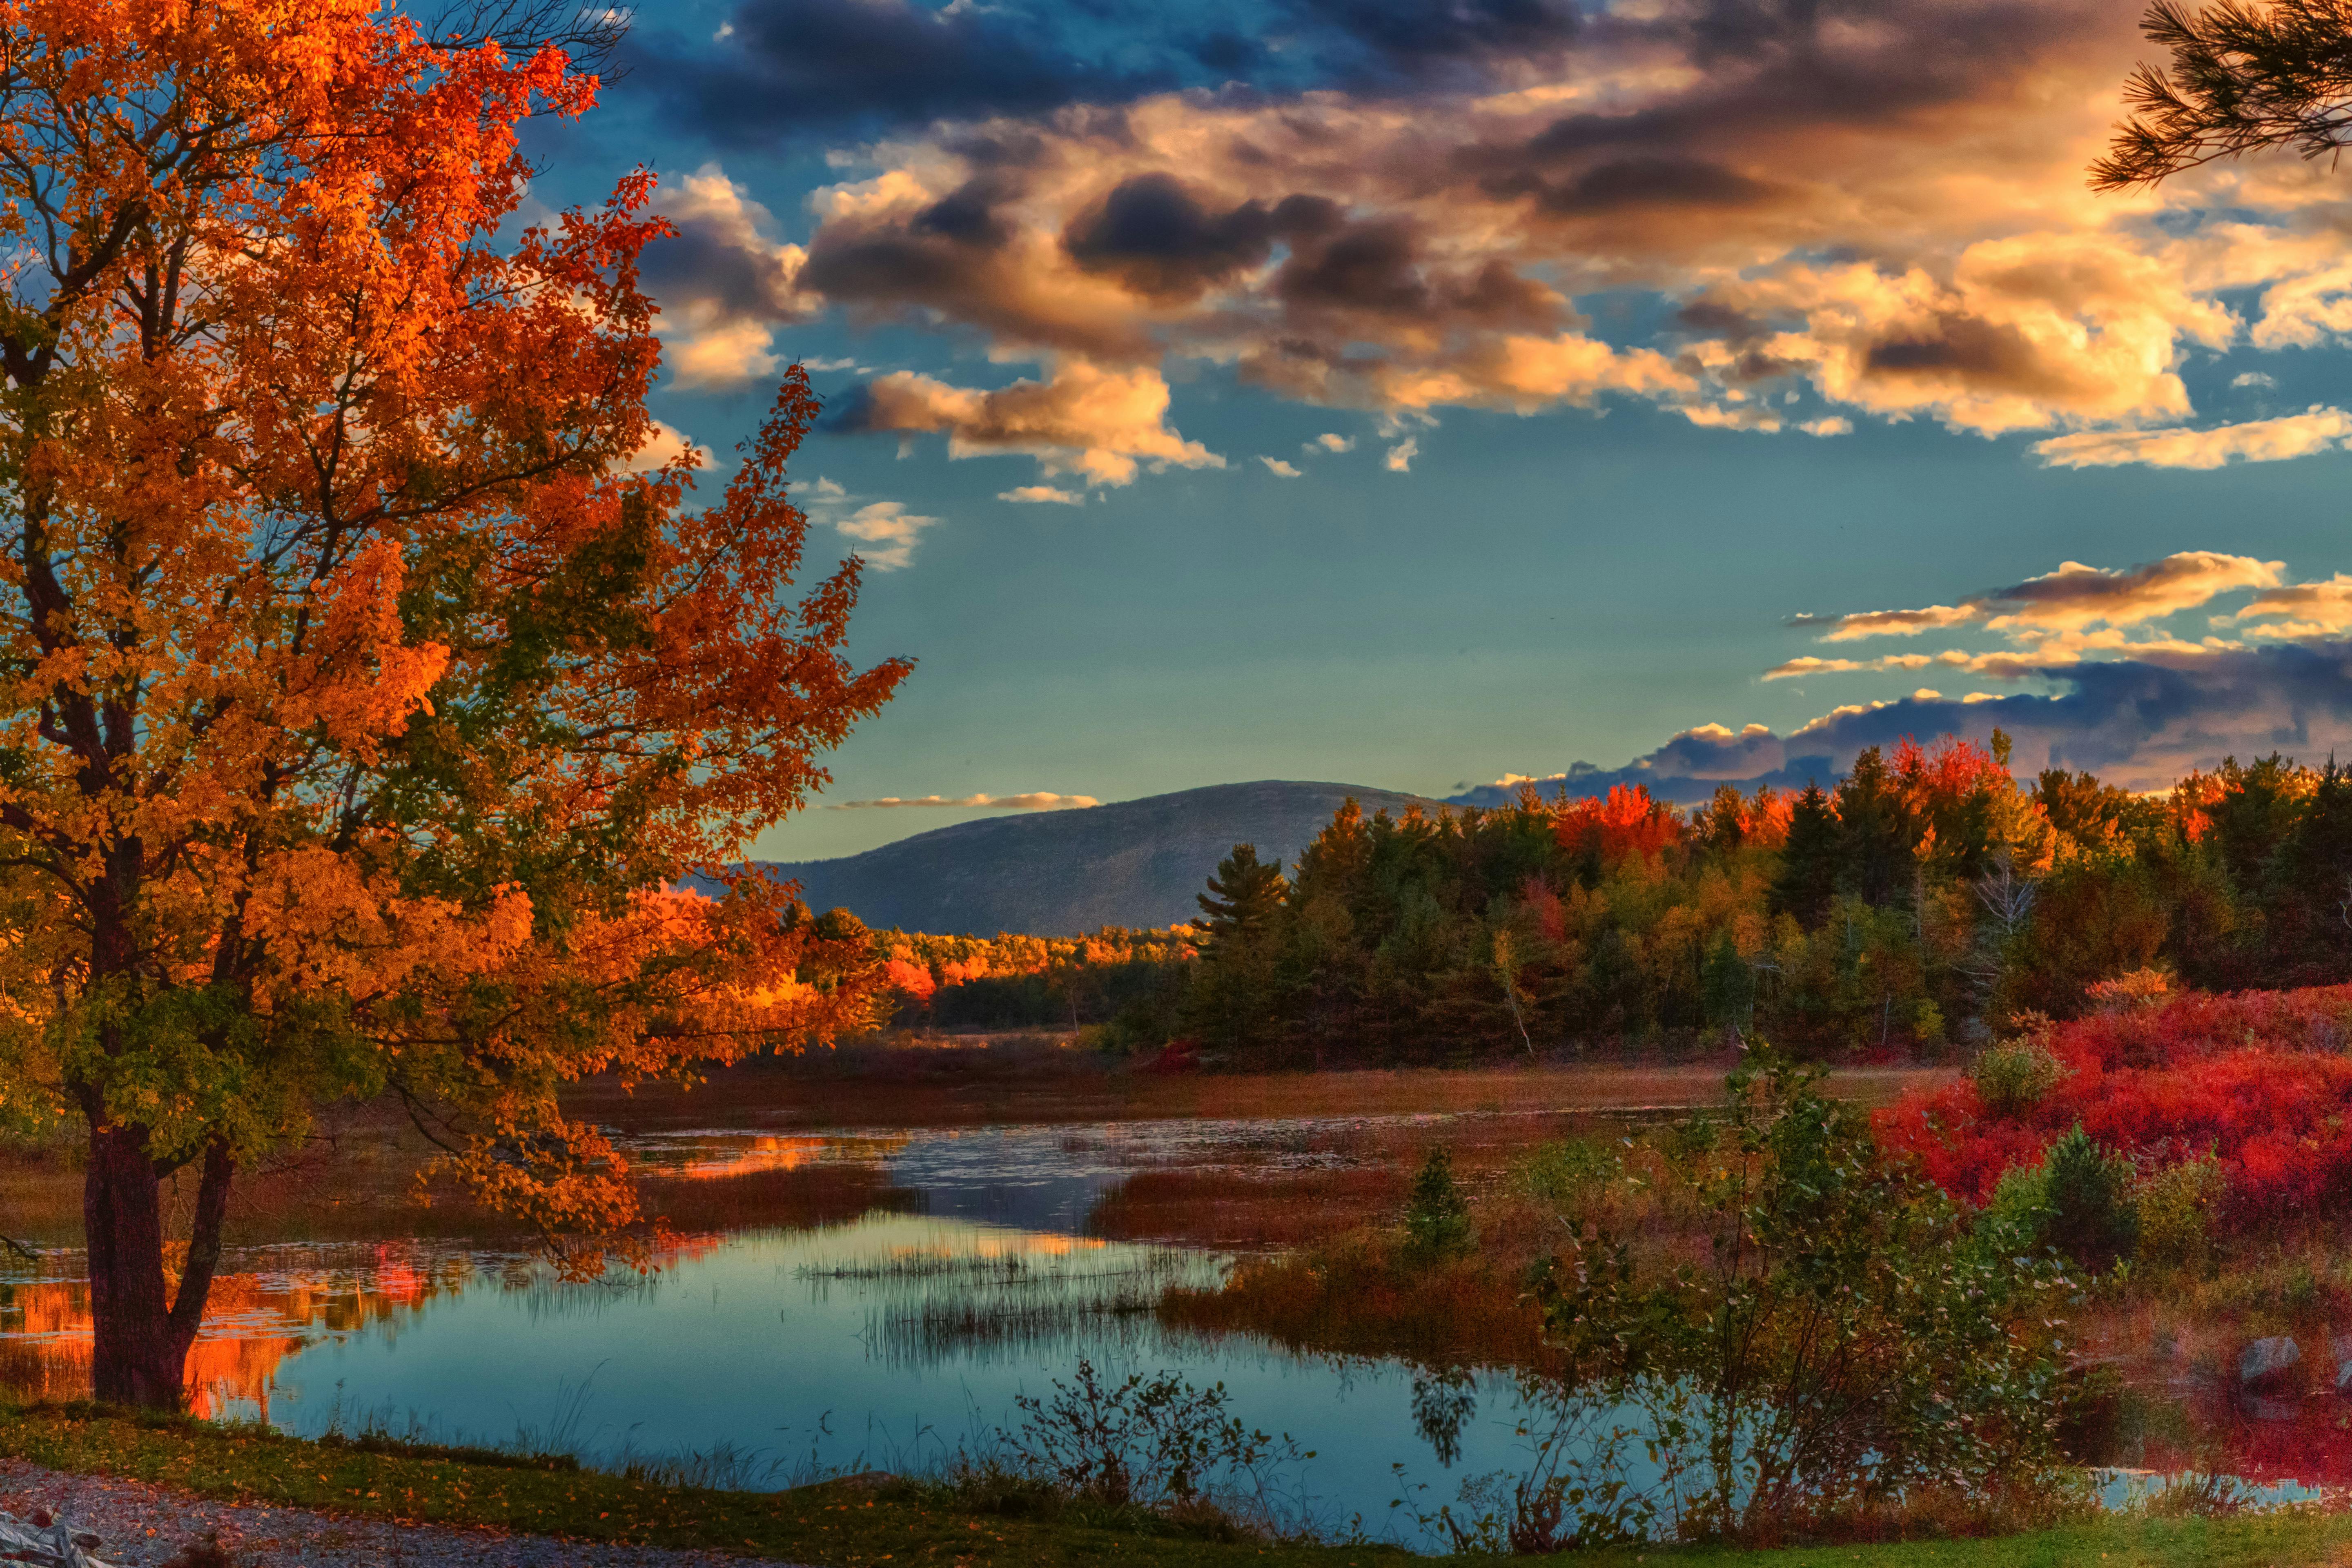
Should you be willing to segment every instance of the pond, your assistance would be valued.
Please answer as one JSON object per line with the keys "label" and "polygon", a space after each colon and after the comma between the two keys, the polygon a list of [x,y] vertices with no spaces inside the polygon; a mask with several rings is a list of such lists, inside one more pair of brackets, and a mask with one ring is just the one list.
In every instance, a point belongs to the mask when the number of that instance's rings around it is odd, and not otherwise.
{"label": "pond", "polygon": [[[1409,1491],[1426,1507],[1451,1498],[1463,1477],[1524,1466],[1517,1392],[1507,1375],[1440,1387],[1400,1362],[1297,1356],[1238,1336],[1209,1341],[1162,1327],[1150,1310],[1170,1283],[1214,1284],[1232,1260],[1214,1253],[1106,1241],[1084,1235],[1086,1216],[1103,1194],[1136,1170],[1249,1161],[1258,1170],[1345,1162],[1349,1133],[1441,1120],[1420,1117],[1138,1122],[772,1134],[716,1129],[641,1136],[632,1154],[665,1173],[709,1178],[835,1163],[878,1171],[910,1212],[877,1212],[843,1225],[681,1237],[654,1274],[569,1284],[521,1252],[419,1241],[252,1249],[227,1257],[189,1368],[199,1413],[263,1421],[299,1436],[373,1428],[420,1438],[575,1453],[589,1463],[676,1460],[713,1483],[773,1489],[836,1470],[932,1468],[1020,1421],[1017,1399],[1046,1395],[1086,1358],[1108,1373],[1172,1370],[1200,1387],[1223,1384],[1233,1415],[1314,1455],[1284,1469],[1278,1510],[1287,1521],[1433,1544],[1395,1501]],[[2221,1451],[2238,1474],[2300,1489],[2352,1483],[2352,1444],[2334,1399],[2272,1408],[2241,1405],[2199,1384],[2127,1400],[2102,1458],[2117,1465],[2176,1469]],[[90,1335],[79,1255],[64,1251],[0,1276],[0,1378],[54,1398],[87,1394]]]}
{"label": "pond", "polygon": [[[632,1152],[677,1174],[718,1176],[828,1163],[876,1165],[920,1208],[812,1229],[767,1229],[681,1238],[655,1274],[568,1284],[521,1253],[416,1241],[252,1249],[226,1257],[189,1368],[196,1409],[206,1415],[257,1419],[299,1436],[373,1427],[435,1441],[513,1444],[592,1461],[703,1458],[705,1472],[731,1484],[776,1488],[833,1469],[925,1469],[1018,1422],[1016,1397],[1047,1395],[1084,1356],[1107,1372],[1174,1370],[1200,1387],[1223,1384],[1233,1415],[1314,1455],[1284,1471],[1281,1508],[1291,1520],[1387,1533],[1406,1484],[1450,1498],[1457,1475],[1513,1466],[1515,1390],[1508,1377],[1483,1377],[1433,1403],[1403,1363],[1297,1356],[1239,1338],[1209,1341],[1160,1327],[1149,1310],[1169,1283],[1214,1284],[1230,1262],[1217,1254],[1106,1241],[1081,1234],[1098,1195],[1139,1167],[1210,1164],[1245,1151],[1255,1163],[1328,1163],[1329,1124],[1302,1120],[845,1132],[782,1136],[719,1131],[648,1136]],[[87,1291],[69,1252],[0,1277],[0,1377],[57,1398],[87,1394],[89,1346]]]}

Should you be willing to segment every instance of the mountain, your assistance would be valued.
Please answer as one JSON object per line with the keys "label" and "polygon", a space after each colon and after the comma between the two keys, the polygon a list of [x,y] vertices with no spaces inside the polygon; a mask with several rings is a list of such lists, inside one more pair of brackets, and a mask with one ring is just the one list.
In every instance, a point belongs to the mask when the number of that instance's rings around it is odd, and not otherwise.
{"label": "mountain", "polygon": [[1192,919],[1207,878],[1236,843],[1253,843],[1264,857],[1281,856],[1286,868],[1347,798],[1354,797],[1367,813],[1437,804],[1416,796],[1339,784],[1264,781],[1206,787],[1090,807],[969,822],[923,833],[851,857],[802,863],[766,863],[761,868],[780,879],[797,879],[813,910],[846,907],[870,926],[951,934],[1076,935],[1104,926],[1161,927]]}

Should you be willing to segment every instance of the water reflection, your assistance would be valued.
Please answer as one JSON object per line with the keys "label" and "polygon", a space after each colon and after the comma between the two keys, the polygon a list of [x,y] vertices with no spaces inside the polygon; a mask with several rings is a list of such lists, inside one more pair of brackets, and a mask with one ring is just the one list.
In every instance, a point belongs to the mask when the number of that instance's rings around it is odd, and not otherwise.
{"label": "water reflection", "polygon": [[[1096,1194],[1134,1169],[1236,1157],[1319,1162],[1350,1158],[1334,1121],[1297,1121],[934,1131],[791,1135],[704,1132],[641,1142],[639,1157],[679,1176],[715,1177],[843,1163],[877,1169],[925,1195],[929,1215],[877,1214],[824,1229],[751,1231],[683,1237],[656,1274],[568,1284],[520,1253],[421,1242],[252,1250],[227,1257],[190,1362],[191,1403],[200,1415],[259,1419],[298,1435],[368,1425],[442,1441],[531,1441],[598,1461],[731,1448],[767,1458],[740,1475],[744,1484],[788,1484],[808,1465],[919,1469],[1013,1421],[1016,1396],[1043,1394],[1083,1356],[1108,1369],[1174,1369],[1202,1386],[1223,1381],[1241,1420],[1318,1453],[1304,1484],[1329,1521],[1386,1520],[1401,1488],[1526,1467],[1522,1422],[1542,1413],[1510,1376],[1291,1355],[1241,1338],[1209,1341],[1163,1329],[1150,1309],[1171,1283],[1212,1284],[1226,1263],[1206,1253],[1104,1241],[1075,1234]],[[2118,1422],[2105,1462],[2151,1469],[2223,1468],[2258,1480],[2352,1485],[2352,1406],[2327,1395],[2253,1409],[2196,1387],[2138,1399]],[[76,1255],[57,1253],[41,1271],[0,1272],[0,1380],[40,1397],[84,1397],[89,1389],[89,1296]],[[1025,1215],[1020,1224],[982,1223],[972,1214]]]}
{"label": "water reflection", "polygon": [[[453,1253],[417,1243],[384,1243],[359,1247],[256,1249],[217,1278],[188,1363],[189,1399],[194,1413],[209,1417],[239,1406],[267,1421],[274,1377],[281,1363],[320,1337],[378,1328],[394,1338],[401,1323],[437,1298],[465,1288],[484,1268],[529,1267],[523,1258]],[[87,1278],[0,1278],[0,1380],[33,1396],[64,1400],[89,1397],[93,1339]]]}

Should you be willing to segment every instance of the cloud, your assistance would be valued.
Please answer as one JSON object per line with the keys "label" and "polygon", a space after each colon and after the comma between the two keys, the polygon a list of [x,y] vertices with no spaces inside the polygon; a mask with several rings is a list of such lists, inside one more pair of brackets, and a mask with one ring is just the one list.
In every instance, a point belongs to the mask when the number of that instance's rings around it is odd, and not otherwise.
{"label": "cloud", "polygon": [[1068,37],[1044,17],[1011,8],[974,5],[928,5],[907,0],[746,0],[723,26],[712,49],[673,33],[651,33],[632,40],[624,56],[637,91],[652,91],[675,123],[725,141],[751,143],[987,113],[1045,110],[1084,100],[1118,99],[1171,85],[1177,78],[1167,69],[1127,70],[1114,62],[1075,58]]}
{"label": "cloud", "polygon": [[867,547],[858,552],[874,570],[888,572],[909,565],[919,531],[940,521],[939,518],[910,513],[902,502],[877,501],[866,504],[835,524],[839,533]]}
{"label": "cloud", "polygon": [[868,383],[836,421],[837,428],[911,434],[945,432],[951,459],[1016,452],[1035,457],[1046,477],[1074,473],[1093,485],[1123,486],[1134,479],[1139,465],[1223,468],[1223,458],[1170,429],[1164,421],[1170,400],[1167,384],[1152,370],[1108,371],[1077,360],[1057,366],[1050,381],[1021,380],[993,391],[960,388],[916,373],[895,372]]}
{"label": "cloud", "polygon": [[1295,465],[1286,460],[1262,456],[1258,459],[1272,473],[1278,477],[1288,479],[1302,478],[1302,471]]}
{"label": "cloud", "polygon": [[656,419],[647,438],[619,467],[627,473],[647,473],[689,458],[697,471],[707,473],[717,465],[712,452],[666,423]]}
{"label": "cloud", "polygon": [[2236,621],[2277,620],[2283,623],[2263,628],[2274,636],[2297,638],[2335,636],[2352,630],[2352,575],[2340,574],[2322,582],[2282,587],[2257,596],[2233,616]]}
{"label": "cloud", "polygon": [[[716,200],[660,289],[676,366],[690,384],[724,385],[773,367],[773,327],[814,309],[946,334],[1059,387],[1079,373],[1164,389],[1176,366],[1212,365],[1285,398],[1389,416],[1467,406],[1523,414],[1644,402],[1713,427],[1845,435],[1862,419],[1927,420],[1988,437],[2031,432],[2049,464],[2208,466],[2326,451],[2352,437],[2337,410],[2207,429],[2181,375],[2192,354],[2323,344],[2352,336],[2352,189],[2288,158],[2200,170],[2156,191],[2095,198],[2081,172],[2112,130],[2117,82],[2147,45],[2112,0],[1722,0],[1579,5],[1568,0],[1268,0],[1265,5],[1022,7],[895,0],[743,0],[724,47],[646,38],[633,85],[714,134],[766,144],[806,132],[835,137],[835,181],[812,195],[804,251]],[[952,435],[992,422],[936,408],[919,415],[966,448],[1151,457],[1140,447]],[[1632,292],[1665,307],[1622,314],[1582,308]]]}
{"label": "cloud", "polygon": [[1042,791],[1005,795],[974,795],[960,797],[944,797],[936,795],[911,798],[891,797],[829,804],[827,810],[885,808],[920,807],[1035,811],[1094,807],[1100,803],[1095,797]]}
{"label": "cloud", "polygon": [[2085,433],[2043,440],[2032,449],[2053,467],[2081,468],[2141,463],[2154,467],[2206,469],[2219,468],[2233,459],[2254,462],[2287,459],[2332,449],[2352,434],[2352,414],[2316,405],[2305,414],[2199,430],[2186,428]]}
{"label": "cloud", "polygon": [[2207,551],[2189,551],[2126,569],[2103,569],[2066,561],[2056,571],[1948,605],[1931,605],[1917,609],[1858,613],[1831,617],[1799,616],[1798,626],[1825,626],[1822,641],[1839,642],[1882,636],[1906,636],[1970,625],[2026,634],[2078,633],[2099,624],[2121,628],[2201,605],[2225,592],[2279,586],[2284,563]]}
{"label": "cloud", "polygon": [[1085,492],[1066,489],[1045,485],[1030,485],[1018,487],[997,494],[997,500],[1018,503],[1044,503],[1082,506],[1087,500]]}
{"label": "cloud", "polygon": [[1311,454],[1318,452],[1341,454],[1351,450],[1356,444],[1354,438],[1343,437],[1336,433],[1326,433],[1318,437],[1312,441],[1302,444],[1302,448]]}
{"label": "cloud", "polygon": [[850,542],[868,567],[880,572],[893,572],[909,566],[921,532],[943,521],[938,517],[911,513],[904,503],[894,500],[868,500],[847,492],[840,484],[820,475],[802,505],[813,520],[831,527]]}
{"label": "cloud", "polygon": [[1410,437],[1387,449],[1383,465],[1389,471],[1402,473],[1409,471],[1411,464],[1418,453],[1418,438]]}
{"label": "cloud", "polygon": [[673,388],[730,387],[776,372],[780,364],[772,346],[776,328],[815,314],[823,302],[799,285],[807,257],[803,247],[772,239],[775,224],[768,211],[711,163],[679,182],[660,186],[653,206],[677,232],[647,246],[643,260],[643,284],[663,307],[658,322]]}
{"label": "cloud", "polygon": [[[1754,724],[1737,733],[1717,724],[1687,731],[1621,768],[1603,770],[1585,763],[1536,781],[1546,791],[1593,796],[1620,783],[1641,783],[1664,799],[1687,804],[1706,799],[1721,783],[1793,788],[1815,780],[1828,786],[1862,748],[1954,734],[1983,742],[1998,726],[2013,739],[2012,769],[2026,777],[2046,767],[2085,769],[2127,789],[2160,788],[2191,768],[2211,767],[2225,756],[2253,757],[2277,751],[2308,761],[2352,751],[2352,643],[2335,641],[2171,653],[2048,668],[2040,674],[2060,690],[2049,695],[1971,693],[1955,700],[1924,691],[1891,701],[1841,706],[1784,735]],[[1462,805],[1506,805],[1518,782],[1511,786],[1486,785],[1455,797]]]}
{"label": "cloud", "polygon": [[2230,384],[2232,388],[2251,388],[2272,389],[2277,385],[2275,379],[2266,373],[2250,371],[2239,374],[2231,378]]}

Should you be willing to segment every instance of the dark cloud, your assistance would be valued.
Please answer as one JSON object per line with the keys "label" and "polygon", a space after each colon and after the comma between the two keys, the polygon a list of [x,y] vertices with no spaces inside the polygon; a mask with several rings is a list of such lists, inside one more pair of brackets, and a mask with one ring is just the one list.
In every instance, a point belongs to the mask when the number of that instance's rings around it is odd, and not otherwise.
{"label": "dark cloud", "polygon": [[1184,182],[1164,172],[1133,176],[1112,189],[1098,205],[1079,216],[1064,230],[1064,247],[1087,270],[1114,274],[1133,292],[1160,299],[1192,299],[1238,270],[1263,263],[1269,256],[1279,224],[1273,211],[1256,200],[1214,214]]}
{"label": "dark cloud", "polygon": [[[2012,767],[2022,775],[2053,766],[2086,769],[2126,788],[2158,788],[2195,767],[2210,767],[2229,754],[2246,759],[2279,752],[2309,763],[2352,752],[2352,642],[2337,641],[2055,667],[2042,671],[2042,678],[2068,688],[2055,695],[2018,694],[1969,702],[1923,695],[1874,706],[1841,709],[1782,738],[1756,726],[1738,735],[1717,727],[1687,732],[1623,768],[1603,770],[1584,764],[1535,783],[1547,795],[1563,788],[1572,797],[1601,795],[1617,784],[1638,783],[1678,805],[1705,800],[1724,782],[1789,789],[1816,779],[1826,786],[1867,746],[1892,747],[1908,737],[1925,743],[1949,733],[1983,742],[1997,726],[2013,738]],[[1454,798],[1459,805],[1500,805],[1517,793],[1514,785],[1485,785]]]}
{"label": "dark cloud", "polygon": [[1054,26],[1028,13],[992,6],[933,7],[908,0],[747,0],[732,14],[726,37],[705,44],[669,34],[645,34],[625,48],[630,89],[656,93],[674,118],[723,142],[750,142],[992,115],[1037,113],[1076,102],[1119,102],[1182,84],[1167,65],[1088,58],[1074,48]]}
{"label": "dark cloud", "polygon": [[1543,189],[1542,205],[1551,212],[1572,215],[1605,212],[1636,206],[1719,207],[1746,206],[1766,198],[1770,187],[1713,162],[1695,158],[1635,156],[1599,163],[1559,185]]}
{"label": "dark cloud", "polygon": [[[1409,328],[1443,330],[1462,325],[1546,329],[1558,326],[1565,312],[1564,302],[1552,290],[1526,278],[1503,260],[1491,259],[1468,271],[1437,271],[1425,266],[1422,236],[1414,224],[1402,217],[1348,223],[1324,233],[1286,229],[1293,252],[1275,275],[1274,294],[1292,311],[1304,318],[1389,319]],[[1290,211],[1300,199],[1294,198],[1276,212]]]}
{"label": "dark cloud", "polygon": [[1584,18],[1572,0],[1295,0],[1288,9],[1292,23],[1328,58],[1334,77],[1360,79],[1384,75],[1413,79],[1468,69],[1486,75],[1500,63],[1526,64],[1559,55],[1587,31]]}
{"label": "dark cloud", "polygon": [[1925,112],[1981,101],[2042,50],[2080,37],[2085,5],[2009,0],[1955,5],[1934,0],[1718,0],[1693,9],[1673,8],[1653,22],[1596,17],[1589,31],[1591,45],[1654,47],[1699,68],[1692,86],[1628,112],[1617,106],[1564,113],[1518,142],[1466,147],[1455,155],[1462,173],[1496,198],[1532,197],[1539,209],[1567,219],[1612,215],[1629,208],[1751,206],[1769,197],[1771,189],[1724,163],[1788,134],[1832,126],[1895,125]]}
{"label": "dark cloud", "polygon": [[2063,395],[2074,389],[2069,379],[2053,368],[2032,341],[2015,326],[1954,313],[1869,345],[1864,359],[1865,372],[1875,375],[1944,379],[1963,378],[1973,385],[2035,396]]}

